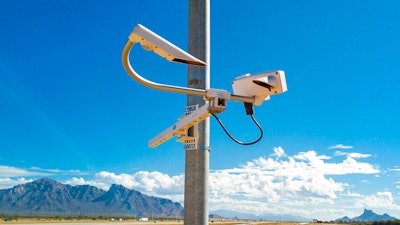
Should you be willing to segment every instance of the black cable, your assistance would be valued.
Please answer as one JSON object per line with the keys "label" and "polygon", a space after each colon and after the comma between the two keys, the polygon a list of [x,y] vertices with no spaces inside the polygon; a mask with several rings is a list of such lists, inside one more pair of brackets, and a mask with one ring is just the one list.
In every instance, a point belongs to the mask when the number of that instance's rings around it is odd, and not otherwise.
{"label": "black cable", "polygon": [[263,131],[261,126],[260,125],[254,117],[253,114],[250,114],[251,117],[254,123],[256,124],[260,131],[260,135],[258,139],[252,142],[242,142],[234,138],[227,130],[220,119],[214,114],[212,112],[212,114],[214,117],[218,122],[227,135],[235,142],[242,145],[250,145],[254,144],[258,142],[262,139],[263,135]]}

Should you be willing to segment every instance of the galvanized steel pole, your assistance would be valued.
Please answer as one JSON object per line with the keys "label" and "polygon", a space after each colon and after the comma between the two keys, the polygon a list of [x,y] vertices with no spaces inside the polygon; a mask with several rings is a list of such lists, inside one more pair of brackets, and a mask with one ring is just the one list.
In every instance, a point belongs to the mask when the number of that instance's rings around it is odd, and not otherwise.
{"label": "galvanized steel pole", "polygon": [[[185,175],[184,210],[184,225],[208,225],[208,186],[210,142],[210,123],[208,118],[189,130],[190,134],[197,137],[197,149],[186,150]],[[188,87],[192,88],[205,90],[210,88],[210,73],[209,69],[210,63],[209,23],[209,0],[189,0],[189,53],[203,61],[206,62],[207,66],[201,67],[189,65],[188,72]],[[198,104],[200,108],[205,102],[202,96],[188,95],[187,101],[187,105],[194,105]]]}

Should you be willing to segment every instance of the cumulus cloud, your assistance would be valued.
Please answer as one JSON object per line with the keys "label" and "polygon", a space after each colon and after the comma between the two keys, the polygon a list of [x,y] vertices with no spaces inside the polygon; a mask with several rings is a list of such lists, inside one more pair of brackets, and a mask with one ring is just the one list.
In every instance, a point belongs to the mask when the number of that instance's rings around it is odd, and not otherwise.
{"label": "cumulus cloud", "polygon": [[[252,212],[254,213],[267,211],[273,213],[289,212],[298,213],[307,205],[308,208],[322,206],[333,205],[339,194],[344,192],[350,185],[346,183],[339,182],[328,176],[331,175],[362,174],[376,174],[380,171],[367,163],[360,162],[353,158],[349,157],[338,163],[329,163],[331,156],[321,155],[311,150],[306,152],[301,152],[293,156],[290,156],[282,160],[282,158],[277,159],[260,157],[249,162],[242,166],[237,168],[215,171],[210,175],[210,196],[212,209],[231,209],[237,211]],[[275,147],[273,156],[277,156],[277,152],[281,155],[285,154],[281,147],[278,151]],[[357,196],[357,193],[347,192],[348,195]],[[280,207],[275,206],[279,201]]]}
{"label": "cumulus cloud", "polygon": [[376,208],[392,210],[400,210],[400,205],[396,204],[394,200],[391,192],[386,191],[384,192],[378,192],[375,194],[367,196],[365,196],[361,199],[357,201],[355,205],[358,207],[362,207],[371,209],[372,208]]}
{"label": "cumulus cloud", "polygon": [[[262,212],[276,210],[275,213],[280,213],[279,208],[270,206],[279,203],[295,210],[299,210],[305,206],[312,206],[333,204],[338,195],[346,196],[345,190],[351,185],[336,180],[329,176],[334,175],[359,174],[376,174],[380,171],[367,163],[357,161],[360,157],[351,158],[351,154],[341,162],[335,163],[330,163],[331,157],[326,155],[321,155],[312,150],[298,153],[288,157],[282,147],[276,147],[271,157],[260,157],[235,168],[219,170],[210,172],[209,183],[210,206],[211,210],[222,209],[228,209],[247,212]],[[157,171],[140,171],[133,174],[116,174],[111,172],[103,171],[96,174],[94,179],[86,181],[82,178],[72,178],[66,182],[70,184],[90,184],[106,190],[112,184],[120,184],[128,188],[138,190],[146,194],[164,197],[183,203],[184,183],[184,175],[171,176]],[[347,196],[356,196],[358,193],[347,192]]]}
{"label": "cumulus cloud", "polygon": [[327,163],[323,165],[323,169],[324,169],[327,175],[337,175],[356,174],[376,174],[380,172],[379,169],[376,168],[372,165],[368,163],[360,162],[353,158],[349,157],[343,161],[343,162],[335,164],[331,163]]}
{"label": "cumulus cloud", "polygon": [[117,184],[122,185],[125,187],[139,191],[149,195],[162,197],[169,198],[175,201],[183,201],[184,183],[184,175],[170,176],[157,171],[150,172],[146,171],[140,171],[133,174],[117,174],[110,172],[102,171],[94,175],[96,176],[91,180],[85,180],[82,177],[78,178],[72,178],[64,182],[71,185],[79,185],[88,184],[100,188],[107,191],[112,184]]}
{"label": "cumulus cloud", "polygon": [[328,169],[324,160],[330,158],[323,155],[317,155],[315,151],[309,151],[300,153],[285,160],[275,160],[271,158],[265,158],[261,157],[252,161],[241,167],[228,170],[219,171],[212,174],[210,182],[212,185],[213,194],[232,196],[237,195],[241,195],[250,198],[254,198],[263,199],[268,202],[276,202],[293,198],[301,198],[310,200],[311,203],[317,198],[326,198],[333,199],[337,197],[335,192],[342,191],[347,184],[336,182],[331,178],[326,177]]}
{"label": "cumulus cloud", "polygon": [[286,156],[286,155],[282,147],[280,146],[278,147],[274,147],[274,153],[271,155],[278,157],[278,158]]}
{"label": "cumulus cloud", "polygon": [[338,145],[334,145],[327,148],[330,149],[352,149],[355,147],[341,144],[336,144]]}
{"label": "cumulus cloud", "polygon": [[343,193],[343,196],[354,197],[362,197],[364,196],[358,193],[352,192],[348,190],[347,192]]}

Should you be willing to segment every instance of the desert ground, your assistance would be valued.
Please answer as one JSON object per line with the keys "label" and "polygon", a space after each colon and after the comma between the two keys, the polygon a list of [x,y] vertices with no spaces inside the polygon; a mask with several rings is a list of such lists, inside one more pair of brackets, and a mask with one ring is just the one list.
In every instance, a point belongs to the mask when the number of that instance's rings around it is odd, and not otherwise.
{"label": "desert ground", "polygon": [[[50,220],[40,220],[18,219],[20,220],[5,221],[1,219],[0,224],[16,224],[33,225],[37,224],[54,225],[81,225],[85,224],[98,225],[147,225],[153,224],[172,225],[181,225],[185,224],[181,221],[156,221],[140,222],[132,220],[133,221],[104,221],[86,220],[70,221],[62,220],[58,221]],[[300,225],[300,223],[291,222],[276,222],[254,221],[246,221],[210,221],[208,225]]]}

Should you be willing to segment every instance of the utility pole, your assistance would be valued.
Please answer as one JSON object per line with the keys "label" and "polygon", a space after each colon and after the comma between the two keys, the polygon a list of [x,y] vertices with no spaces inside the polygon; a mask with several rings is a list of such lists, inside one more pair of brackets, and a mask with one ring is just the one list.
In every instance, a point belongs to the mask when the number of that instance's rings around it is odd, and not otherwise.
{"label": "utility pole", "polygon": [[[189,129],[189,135],[196,136],[197,145],[196,149],[185,150],[186,154],[185,169],[184,213],[184,223],[188,225],[207,225],[209,215],[208,207],[209,165],[210,143],[210,126],[209,117],[198,124]],[[189,45],[188,50],[190,54],[205,62],[207,65],[203,67],[189,65],[188,70],[188,87],[192,88],[205,90],[210,88],[210,50],[209,6],[209,0],[189,0]],[[199,107],[205,104],[204,98],[201,96],[188,95],[187,104],[189,106],[198,104]]]}

